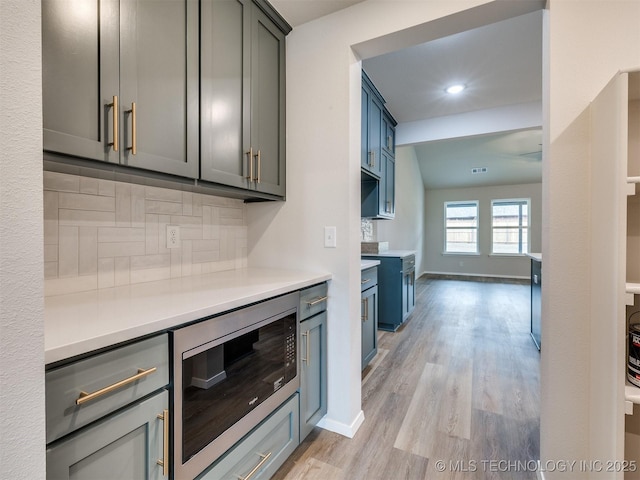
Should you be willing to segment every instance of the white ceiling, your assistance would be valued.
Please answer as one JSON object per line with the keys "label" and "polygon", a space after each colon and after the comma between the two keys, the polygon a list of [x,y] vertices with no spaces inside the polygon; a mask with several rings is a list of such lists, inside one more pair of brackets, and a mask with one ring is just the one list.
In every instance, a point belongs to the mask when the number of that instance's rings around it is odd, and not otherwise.
{"label": "white ceiling", "polygon": [[[503,107],[511,107],[541,102],[542,94],[542,11],[527,14],[433,40],[423,44],[364,60],[363,67],[385,99],[387,108],[399,123],[399,130],[403,123],[458,115]],[[541,158],[541,128],[513,131],[503,131],[495,134],[433,141],[414,145],[416,154],[426,188],[444,188],[541,182],[542,177]],[[359,0],[271,0],[274,6],[293,27],[355,4]],[[446,86],[458,82],[466,84],[468,89],[457,96],[450,96],[443,91]],[[471,175],[471,167],[487,167],[488,173]]]}
{"label": "white ceiling", "polygon": [[364,0],[271,0],[270,2],[276,9],[287,21],[294,28],[302,24],[348,7],[354,4],[359,3]]}

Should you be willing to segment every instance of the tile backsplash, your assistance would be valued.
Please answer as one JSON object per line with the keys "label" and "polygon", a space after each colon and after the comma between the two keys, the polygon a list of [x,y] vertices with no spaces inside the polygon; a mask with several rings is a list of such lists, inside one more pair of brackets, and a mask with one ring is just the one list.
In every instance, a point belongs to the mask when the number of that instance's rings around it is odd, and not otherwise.
{"label": "tile backsplash", "polygon": [[[246,208],[243,201],[209,195],[45,171],[44,176],[44,249],[45,295],[55,295],[247,267],[247,233]],[[166,225],[178,225],[180,230],[181,247],[168,249],[166,243]]]}

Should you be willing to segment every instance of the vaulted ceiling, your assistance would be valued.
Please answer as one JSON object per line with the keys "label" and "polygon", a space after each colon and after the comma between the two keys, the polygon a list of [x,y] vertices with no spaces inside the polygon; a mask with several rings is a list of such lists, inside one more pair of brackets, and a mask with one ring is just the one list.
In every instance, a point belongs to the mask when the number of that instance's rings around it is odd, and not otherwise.
{"label": "vaulted ceiling", "polygon": [[[387,108],[398,121],[398,141],[402,145],[403,130],[424,131],[425,142],[412,137],[405,142],[414,147],[426,189],[541,182],[542,173],[541,163],[542,47],[542,11],[538,11],[447,36],[363,61],[363,67],[385,99]],[[319,17],[353,5],[359,1],[273,0],[273,4],[294,27]],[[533,110],[539,119],[538,124],[524,127],[515,120],[523,109]],[[500,128],[495,131],[476,129],[484,126],[483,112],[492,112],[492,117],[501,116]],[[439,131],[438,125],[461,125],[465,123],[464,134],[450,136]],[[467,89],[455,96],[445,93],[444,88],[453,83],[464,83]],[[486,167],[486,173],[472,174],[472,167]],[[514,117],[513,128],[509,127],[509,117]],[[446,127],[450,132],[458,129]]]}

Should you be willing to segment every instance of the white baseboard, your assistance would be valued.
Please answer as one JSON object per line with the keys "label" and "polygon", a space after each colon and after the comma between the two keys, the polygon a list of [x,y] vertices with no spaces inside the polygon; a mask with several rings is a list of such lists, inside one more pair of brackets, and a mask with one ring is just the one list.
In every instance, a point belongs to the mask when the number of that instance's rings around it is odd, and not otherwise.
{"label": "white baseboard", "polygon": [[495,278],[499,279],[502,278],[506,279],[523,280],[529,280],[531,277],[527,276],[501,275],[489,274],[467,273],[455,272],[446,272],[426,271],[421,275],[426,275],[430,274],[435,275],[456,276],[463,277],[478,277]]}
{"label": "white baseboard", "polygon": [[352,424],[347,424],[330,419],[326,414],[318,424],[319,427],[339,434],[349,438],[353,438],[365,419],[362,409],[351,423]]}

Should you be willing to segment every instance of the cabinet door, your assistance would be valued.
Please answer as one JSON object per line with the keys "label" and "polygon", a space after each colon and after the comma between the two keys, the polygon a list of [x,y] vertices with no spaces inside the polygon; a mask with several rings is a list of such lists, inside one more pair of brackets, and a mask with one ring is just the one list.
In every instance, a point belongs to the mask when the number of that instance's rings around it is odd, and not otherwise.
{"label": "cabinet door", "polygon": [[318,422],[327,412],[327,363],[326,352],[327,346],[326,311],[300,323],[301,335],[301,370],[300,401],[301,405],[300,418],[300,442],[304,439]]}
{"label": "cabinet door", "polygon": [[249,162],[254,162],[248,153],[250,146],[250,66],[251,2],[247,0],[201,0],[201,75],[200,120],[201,170],[200,175],[202,179],[240,188],[248,188],[251,183],[249,178]]}
{"label": "cabinet door", "polygon": [[362,369],[364,369],[375,356],[377,353],[378,301],[378,288],[375,286],[362,292],[361,299],[362,341]]}
{"label": "cabinet door", "polygon": [[371,171],[371,161],[369,151],[368,123],[369,115],[369,107],[370,103],[371,93],[363,81],[362,87],[361,108],[361,167],[367,171]]}
{"label": "cabinet door", "polygon": [[282,196],[286,194],[285,149],[285,36],[259,7],[253,6],[251,52],[251,144],[254,166],[254,179],[256,191]]}
{"label": "cabinet door", "polygon": [[393,156],[395,155],[395,129],[394,122],[385,109],[382,119],[382,131],[383,135],[382,144],[383,149],[390,155]]}
{"label": "cabinet door", "polygon": [[104,161],[118,162],[118,154],[110,143],[114,142],[114,109],[109,106],[119,93],[119,69],[118,46],[119,8],[116,0],[84,2],[79,6],[75,0],[42,0],[43,119],[43,140],[44,150]]}
{"label": "cabinet door", "polygon": [[382,157],[382,118],[383,106],[375,96],[371,95],[369,106],[368,133],[368,141],[369,153],[371,157],[370,162],[370,169],[375,175],[380,176],[384,174],[384,163]]}
{"label": "cabinet door", "polygon": [[395,162],[387,153],[382,152],[381,162],[383,163],[383,174],[380,180],[379,205],[378,213],[380,217],[389,218],[393,218],[395,214]]}
{"label": "cabinet door", "polygon": [[67,438],[47,449],[47,480],[60,479],[88,480],[109,479],[157,479],[168,478],[158,461],[168,461],[163,452],[168,451],[164,442],[169,442],[168,429],[165,431],[164,416],[168,410],[168,393],[164,391],[117,414],[111,415],[93,426]]}
{"label": "cabinet door", "polygon": [[198,75],[199,71],[198,50],[199,37],[198,28],[198,0],[122,0],[120,20],[120,103],[122,143],[121,163],[130,166],[193,178],[198,176],[198,124],[199,120],[198,95]]}

